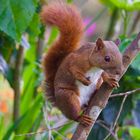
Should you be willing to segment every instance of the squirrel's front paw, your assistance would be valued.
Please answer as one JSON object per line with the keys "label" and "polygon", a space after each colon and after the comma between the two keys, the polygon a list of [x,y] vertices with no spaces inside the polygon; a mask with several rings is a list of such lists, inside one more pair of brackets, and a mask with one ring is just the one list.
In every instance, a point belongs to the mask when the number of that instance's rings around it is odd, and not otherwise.
{"label": "squirrel's front paw", "polygon": [[116,86],[116,88],[120,86],[119,85],[117,78],[116,79],[115,75],[107,74],[106,76],[105,74],[104,81],[107,82],[111,87],[115,88]]}
{"label": "squirrel's front paw", "polygon": [[109,75],[109,76],[106,82],[112,87],[114,88],[117,87],[115,88],[119,87],[119,84],[117,78],[112,75]]}

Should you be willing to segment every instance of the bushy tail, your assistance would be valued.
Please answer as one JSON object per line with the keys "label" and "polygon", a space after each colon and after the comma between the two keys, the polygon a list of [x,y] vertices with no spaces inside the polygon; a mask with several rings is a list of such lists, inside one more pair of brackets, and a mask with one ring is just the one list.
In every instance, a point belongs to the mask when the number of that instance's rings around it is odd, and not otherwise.
{"label": "bushy tail", "polygon": [[63,2],[57,3],[59,2],[56,2],[44,7],[43,8],[41,14],[41,18],[44,23],[47,24],[57,26],[60,32],[60,35],[58,39],[50,48],[44,58],[43,65],[45,73],[46,80],[46,95],[49,100],[55,103],[54,88],[54,80],[56,72],[63,59],[70,53],[79,48],[79,43],[83,34],[84,27],[83,24],[82,19],[79,13],[76,8],[72,5],[64,4]]}

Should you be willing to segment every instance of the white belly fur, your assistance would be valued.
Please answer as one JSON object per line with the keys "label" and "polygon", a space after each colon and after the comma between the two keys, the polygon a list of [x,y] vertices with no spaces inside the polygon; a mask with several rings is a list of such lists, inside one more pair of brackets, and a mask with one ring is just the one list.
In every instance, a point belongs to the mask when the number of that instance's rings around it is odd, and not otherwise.
{"label": "white belly fur", "polygon": [[80,103],[80,105],[83,106],[84,104],[88,104],[88,102],[91,96],[94,92],[96,90],[96,86],[99,79],[100,78],[103,71],[103,70],[95,67],[91,69],[86,73],[86,77],[90,77],[90,80],[93,82],[88,86],[83,85],[80,81],[76,81],[76,83],[79,89],[80,95],[80,99],[79,97]]}

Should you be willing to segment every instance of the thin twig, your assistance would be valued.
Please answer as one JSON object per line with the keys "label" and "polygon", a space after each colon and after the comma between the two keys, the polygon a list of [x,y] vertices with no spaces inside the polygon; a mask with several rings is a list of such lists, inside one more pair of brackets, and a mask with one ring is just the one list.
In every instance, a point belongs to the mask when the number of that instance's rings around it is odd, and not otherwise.
{"label": "thin twig", "polygon": [[[71,123],[73,121],[69,121],[65,122],[62,124],[55,127],[52,127],[51,129],[50,123],[47,116],[48,116],[48,112],[45,106],[43,108],[43,114],[46,126],[46,129],[41,130],[43,131],[33,132],[22,134],[18,134],[14,136],[29,136],[27,137],[34,135],[40,134],[48,132],[50,136],[48,137],[51,138],[51,134],[52,132],[50,131],[54,131],[56,134],[56,130],[57,130],[66,125]],[[64,137],[63,138],[65,137],[62,135],[60,135]]]}
{"label": "thin twig", "polygon": [[47,115],[48,117],[48,112],[46,108],[47,105],[45,103],[45,106],[43,108],[43,114],[44,120],[48,131],[49,129],[50,131],[51,126],[50,128],[50,120],[49,122]]}
{"label": "thin twig", "polygon": [[[52,131],[56,133],[61,136],[64,140],[68,140],[68,139],[58,132],[56,130],[71,122],[72,121],[68,121],[63,124],[53,128],[51,128],[50,124],[50,120],[49,122],[47,115],[48,117],[48,112],[46,108],[47,107],[43,107],[44,120],[45,120],[46,125],[47,129],[45,129],[49,131],[48,132],[49,136],[48,134],[48,140],[51,140],[52,135]],[[46,103],[45,105],[47,106]]]}
{"label": "thin twig", "polygon": [[123,108],[125,102],[127,97],[127,95],[125,95],[122,102],[117,116],[114,122],[113,129],[114,129],[117,123]]}
{"label": "thin twig", "polygon": [[59,135],[65,140],[71,140],[67,138],[57,131],[55,130],[52,131]]}
{"label": "thin twig", "polygon": [[46,126],[45,124],[47,131],[48,129],[48,140],[51,140],[52,135],[52,131],[50,126],[50,122],[47,116],[48,116],[48,112],[46,106],[47,106],[45,102],[45,106],[43,108],[43,115],[44,119]]}
{"label": "thin twig", "polygon": [[140,93],[137,91],[140,91],[140,88],[133,90],[125,92],[126,93],[120,93],[111,95],[110,98],[123,96],[128,95],[130,95],[134,93]]}
{"label": "thin twig", "polygon": [[115,135],[113,131],[111,131],[108,127],[98,120],[95,122],[98,124],[109,132],[109,134],[111,134],[115,140],[119,140],[118,139]]}
{"label": "thin twig", "polygon": [[59,129],[65,125],[69,124],[70,123],[72,122],[70,121],[66,122],[66,123],[59,126],[47,129],[43,129],[42,131],[34,132],[27,133],[23,134],[18,134],[14,136],[30,136],[38,134],[40,134],[44,133],[48,131],[54,131],[55,129],[55,131]]}
{"label": "thin twig", "polygon": [[18,134],[14,136],[20,136],[18,137],[23,136],[27,136],[28,137],[34,135],[45,133],[48,131],[50,131],[45,129],[44,130],[36,132],[32,132],[23,134]]}
{"label": "thin twig", "polygon": [[[125,95],[122,102],[118,113],[113,125],[111,129],[111,132],[114,130],[117,123],[121,114],[124,104],[128,95]],[[111,134],[110,132],[104,139],[104,140],[108,140],[106,139],[109,138]]]}

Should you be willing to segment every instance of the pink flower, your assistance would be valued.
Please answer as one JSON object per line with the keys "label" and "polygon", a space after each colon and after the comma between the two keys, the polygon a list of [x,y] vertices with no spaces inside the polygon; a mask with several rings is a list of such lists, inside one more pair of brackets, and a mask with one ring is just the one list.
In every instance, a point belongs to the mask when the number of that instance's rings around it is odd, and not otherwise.
{"label": "pink flower", "polygon": [[[87,28],[86,29],[85,34],[86,32],[86,36],[90,36],[89,37],[93,35],[95,33],[96,27],[96,23],[95,22],[93,23]],[[92,19],[89,17],[85,18],[84,21],[85,26],[86,28],[89,24],[90,22],[91,24]]]}

